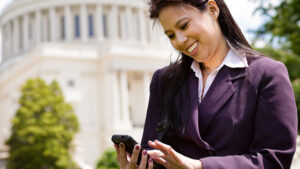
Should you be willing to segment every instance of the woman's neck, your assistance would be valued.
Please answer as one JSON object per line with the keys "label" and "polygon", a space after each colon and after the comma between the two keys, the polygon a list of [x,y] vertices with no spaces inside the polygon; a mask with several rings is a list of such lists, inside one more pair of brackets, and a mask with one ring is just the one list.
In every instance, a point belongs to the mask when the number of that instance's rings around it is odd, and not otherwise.
{"label": "woman's neck", "polygon": [[225,39],[223,37],[219,45],[217,46],[219,46],[216,51],[210,59],[206,61],[201,63],[202,64],[201,66],[202,70],[209,73],[213,71],[222,63],[226,56],[230,48]]}

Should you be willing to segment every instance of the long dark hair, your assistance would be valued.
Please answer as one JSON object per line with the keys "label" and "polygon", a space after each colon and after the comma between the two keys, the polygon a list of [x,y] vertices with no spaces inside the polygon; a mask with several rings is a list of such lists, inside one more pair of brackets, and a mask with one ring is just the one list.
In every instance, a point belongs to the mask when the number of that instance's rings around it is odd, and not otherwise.
{"label": "long dark hair", "polygon": [[[187,80],[189,73],[191,64],[194,60],[192,58],[180,52],[180,57],[174,62],[169,65],[165,72],[163,76],[163,90],[164,92],[163,97],[162,110],[164,115],[164,119],[168,127],[175,129],[179,129],[185,125],[180,123],[180,115],[179,111],[175,106],[175,98],[183,84]],[[219,25],[223,35],[226,39],[232,48],[233,47],[239,51],[248,53],[257,54],[251,47],[233,18],[227,6],[223,0],[215,0],[220,10],[218,18]],[[151,0],[149,3],[150,7],[149,10],[151,19],[157,19],[161,10],[166,6],[173,5],[188,4],[197,8],[202,11],[206,10],[208,0]]]}

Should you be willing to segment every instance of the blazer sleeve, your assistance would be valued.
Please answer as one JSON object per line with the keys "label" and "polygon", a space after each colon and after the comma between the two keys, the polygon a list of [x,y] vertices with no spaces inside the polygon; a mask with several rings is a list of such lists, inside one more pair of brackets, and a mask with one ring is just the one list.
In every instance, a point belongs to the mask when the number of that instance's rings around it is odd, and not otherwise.
{"label": "blazer sleeve", "polygon": [[153,141],[156,137],[157,133],[156,132],[156,125],[160,122],[161,116],[161,92],[160,81],[161,73],[161,69],[155,71],[152,78],[150,86],[150,95],[148,105],[147,112],[144,129],[142,138],[141,145],[143,149],[153,149],[148,145],[148,141],[151,140]]}
{"label": "blazer sleeve", "polygon": [[297,127],[297,110],[293,90],[288,75],[286,67],[280,62],[271,61],[262,65],[263,69],[263,73],[258,90],[258,100],[254,123],[254,136],[249,150],[249,154],[235,155],[222,156],[208,157],[200,159],[202,162],[204,169],[290,169],[291,164],[296,147]]}

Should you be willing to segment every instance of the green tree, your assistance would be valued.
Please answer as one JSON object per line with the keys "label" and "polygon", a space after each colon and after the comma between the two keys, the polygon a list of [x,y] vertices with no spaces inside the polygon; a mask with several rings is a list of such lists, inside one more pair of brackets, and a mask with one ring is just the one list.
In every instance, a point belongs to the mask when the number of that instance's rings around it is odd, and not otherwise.
{"label": "green tree", "polygon": [[117,159],[116,151],[112,148],[110,148],[106,150],[103,154],[98,162],[97,161],[96,169],[118,169],[119,167]]}
{"label": "green tree", "polygon": [[300,56],[300,0],[283,0],[276,6],[272,6],[271,4],[265,3],[268,1],[258,0],[255,1],[261,1],[261,5],[256,9],[269,18],[269,20],[264,23],[262,27],[256,32],[259,38],[262,35],[269,34],[272,36],[271,41],[276,38],[279,39],[279,43],[283,46],[285,46],[299,56]]}
{"label": "green tree", "polygon": [[77,167],[72,160],[71,156],[69,152],[74,135],[78,130],[78,122],[71,105],[65,102],[63,95],[58,83],[55,81],[48,85],[41,79],[37,78],[38,79],[29,79],[22,87],[22,95],[19,101],[19,108],[12,120],[11,137],[5,142],[10,148],[7,169],[72,169]]}

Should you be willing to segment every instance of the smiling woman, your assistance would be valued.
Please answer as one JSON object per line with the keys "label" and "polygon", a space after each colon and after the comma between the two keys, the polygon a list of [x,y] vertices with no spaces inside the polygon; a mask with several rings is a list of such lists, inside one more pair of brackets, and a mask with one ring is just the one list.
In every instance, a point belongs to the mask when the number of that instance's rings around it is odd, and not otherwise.
{"label": "smiling woman", "polygon": [[[195,61],[200,62],[209,63],[207,62],[215,63],[214,60],[218,58],[218,62],[222,62],[227,53],[229,49],[226,44],[225,37],[223,37],[221,32],[220,27],[217,21],[219,11],[215,8],[211,7],[211,10],[207,12],[201,12],[196,8],[189,5],[184,4],[180,6],[167,6],[160,12],[159,16],[159,20],[165,30],[165,34],[169,37],[171,43],[174,48],[188,56],[192,57]],[[223,56],[221,57],[208,58],[208,56],[215,56],[219,55]],[[207,69],[213,69],[207,66]],[[216,6],[215,2],[212,4]]]}
{"label": "smiling woman", "polygon": [[262,55],[251,48],[223,0],[150,0],[150,18],[159,20],[172,45],[180,53],[177,61],[155,72],[153,76],[150,88],[150,97],[142,141],[141,145],[144,150],[141,165],[136,167],[135,162],[140,147],[136,146],[132,157],[127,159],[124,148],[116,146],[120,169],[135,168],[146,168],[147,153],[150,157],[148,168],[152,168],[152,159],[164,168],[172,168],[225,169],[286,169],[290,168],[292,160],[296,147],[297,125],[297,113],[293,92],[286,68],[281,62],[275,61]]}

